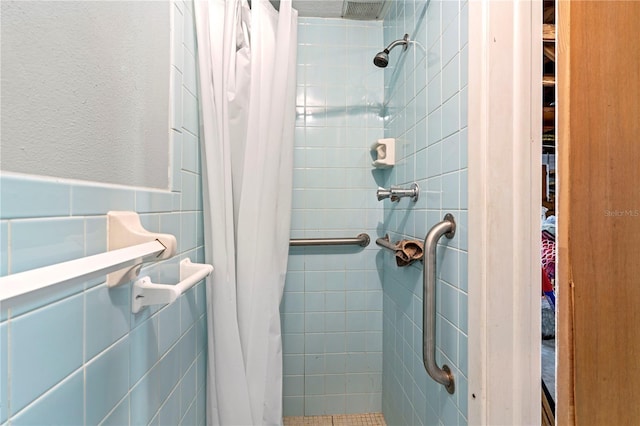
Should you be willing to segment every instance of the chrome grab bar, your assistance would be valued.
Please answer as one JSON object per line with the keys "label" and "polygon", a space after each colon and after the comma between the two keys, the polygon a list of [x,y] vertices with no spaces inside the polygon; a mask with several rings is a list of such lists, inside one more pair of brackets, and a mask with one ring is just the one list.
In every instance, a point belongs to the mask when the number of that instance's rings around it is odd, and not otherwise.
{"label": "chrome grab bar", "polygon": [[435,381],[445,386],[449,394],[453,394],[455,391],[454,377],[450,369],[447,365],[443,365],[442,369],[437,366],[435,359],[436,345],[435,346],[436,326],[436,281],[437,277],[436,272],[436,254],[437,244],[439,240],[443,235],[450,239],[455,235],[456,226],[454,217],[450,214],[446,214],[444,220],[433,226],[427,234],[424,241],[425,257],[425,261],[423,273],[423,362],[427,372]]}
{"label": "chrome grab bar", "polygon": [[356,238],[322,238],[300,239],[290,239],[290,246],[315,246],[338,245],[358,245],[362,247],[368,246],[370,242],[370,238],[368,234],[364,233],[360,233]]}
{"label": "chrome grab bar", "polygon": [[384,237],[377,238],[376,243],[377,245],[388,249],[395,252],[397,248],[394,244],[390,242],[389,235],[387,234],[386,233]]}

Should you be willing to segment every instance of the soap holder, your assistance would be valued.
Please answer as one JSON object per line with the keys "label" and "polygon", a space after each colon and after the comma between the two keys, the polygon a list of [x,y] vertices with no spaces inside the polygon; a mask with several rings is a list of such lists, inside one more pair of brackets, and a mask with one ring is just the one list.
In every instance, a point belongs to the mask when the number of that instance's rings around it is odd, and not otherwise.
{"label": "soap holder", "polygon": [[392,168],[395,164],[395,138],[386,138],[384,139],[379,139],[371,146],[371,150],[374,154],[374,160],[372,165],[377,168]]}

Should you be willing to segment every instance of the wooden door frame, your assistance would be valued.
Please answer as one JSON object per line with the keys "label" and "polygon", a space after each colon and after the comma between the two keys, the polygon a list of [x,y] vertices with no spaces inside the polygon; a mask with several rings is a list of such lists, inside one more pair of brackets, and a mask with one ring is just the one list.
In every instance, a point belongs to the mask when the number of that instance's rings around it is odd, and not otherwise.
{"label": "wooden door frame", "polygon": [[469,378],[468,421],[470,425],[499,424],[539,425],[541,416],[541,384],[540,361],[541,331],[540,240],[542,94],[542,0],[470,0],[469,5],[469,217],[469,336]]}

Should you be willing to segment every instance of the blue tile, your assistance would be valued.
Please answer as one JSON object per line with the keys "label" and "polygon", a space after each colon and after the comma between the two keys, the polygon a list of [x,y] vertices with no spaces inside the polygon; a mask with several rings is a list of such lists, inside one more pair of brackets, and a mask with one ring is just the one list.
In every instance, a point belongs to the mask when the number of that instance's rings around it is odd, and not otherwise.
{"label": "blue tile", "polygon": [[130,346],[130,385],[134,384],[155,364],[159,357],[158,350],[158,320],[156,316],[149,319],[131,331],[129,336]]}
{"label": "blue tile", "polygon": [[459,251],[448,247],[440,249],[443,251],[442,255],[441,262],[438,266],[440,269],[440,278],[455,287],[459,287],[459,278],[458,274],[459,266]]}
{"label": "blue tile", "polygon": [[301,313],[282,313],[282,333],[296,333],[305,331],[305,315]]}
{"label": "blue tile", "polygon": [[129,339],[124,338],[87,364],[86,369],[86,423],[91,424],[98,424],[117,404],[127,393],[129,389],[128,377],[129,363]]}
{"label": "blue tile", "polygon": [[311,355],[305,355],[304,360],[304,370],[305,374],[323,374],[325,371],[325,356],[322,354],[313,354]]}
{"label": "blue tile", "polygon": [[84,424],[84,398],[83,400],[84,390],[83,371],[80,370],[60,383],[35,402],[16,415],[11,420],[11,424],[20,425],[79,425]]}
{"label": "blue tile", "polygon": [[319,312],[324,311],[325,307],[325,300],[324,293],[307,293],[304,295],[305,303],[305,312]]}
{"label": "blue tile", "polygon": [[305,337],[303,333],[288,333],[283,335],[283,350],[282,348],[284,354],[303,354],[305,350],[305,345],[304,341]]}
{"label": "blue tile", "polygon": [[462,251],[459,254],[459,288],[464,292],[468,292],[468,272],[467,253]]}
{"label": "blue tile", "polygon": [[462,332],[467,333],[468,331],[468,296],[462,292],[459,297],[459,302],[460,306],[459,309],[459,327]]}
{"label": "blue tile", "polygon": [[325,333],[306,333],[304,336],[304,354],[320,354],[324,353],[325,343]]}
{"label": "blue tile", "polygon": [[[442,136],[443,138],[452,134],[456,132],[460,129],[460,95],[456,94],[450,98],[447,102],[443,104],[441,111],[442,111]],[[466,108],[466,105],[463,107]]]}
{"label": "blue tile", "polygon": [[304,396],[304,376],[300,375],[294,376],[283,376],[283,394],[285,397],[290,396]]}
{"label": "blue tile", "polygon": [[183,56],[183,86],[187,89],[192,93],[197,93],[196,74],[196,61],[194,56],[192,52],[185,49]]}
{"label": "blue tile", "polygon": [[166,352],[178,339],[180,336],[180,303],[172,303],[161,310],[158,314],[158,343],[160,356]]}
{"label": "blue tile", "polygon": [[[182,185],[181,165],[182,163],[182,142],[183,134],[172,128],[171,135],[170,133],[172,154],[171,161],[171,187],[172,191],[181,191]],[[177,209],[179,210],[180,206],[178,204]],[[174,203],[174,211],[176,207]]]}
{"label": "blue tile", "polygon": [[300,375],[305,373],[305,361],[303,355],[288,355],[284,354],[283,357],[283,375]]}
{"label": "blue tile", "polygon": [[[15,413],[82,365],[83,307],[83,297],[78,295],[48,306],[12,320],[10,333],[11,345],[11,408]],[[41,368],[34,369],[34,365]]]}
{"label": "blue tile", "polygon": [[129,424],[129,396],[125,397],[111,413],[102,421],[101,426],[121,426]]}
{"label": "blue tile", "polygon": [[[183,120],[183,95],[182,80],[183,80],[182,73],[177,68],[173,67],[171,69],[171,113],[170,124],[171,128],[180,131],[182,130]],[[180,162],[177,163],[179,169]]]}
{"label": "blue tile", "polygon": [[460,159],[460,145],[459,134],[456,133],[442,141],[442,169],[443,173],[451,172],[459,169],[460,167],[459,163]]}
{"label": "blue tile", "polygon": [[455,209],[459,209],[459,194],[460,190],[459,177],[459,172],[454,172],[442,176],[442,208],[446,210]]}
{"label": "blue tile", "polygon": [[454,326],[450,324],[447,320],[439,320],[440,328],[439,326],[440,331],[438,344],[440,348],[447,357],[453,361],[451,362],[457,363],[458,343],[458,333]]}
{"label": "blue tile", "polygon": [[144,376],[131,391],[130,396],[130,403],[132,408],[130,411],[130,424],[137,425],[146,425],[149,421],[153,417],[160,406],[162,400],[161,399],[158,388],[160,379],[159,374],[153,374],[152,373]]}
{"label": "blue tile", "polygon": [[107,251],[107,217],[91,217],[89,218],[85,218],[85,256],[88,256],[103,253]]}
{"label": "blue tile", "polygon": [[458,291],[454,288],[446,283],[440,282],[438,289],[440,291],[439,295],[440,303],[440,313],[450,322],[454,325],[458,325]]}
{"label": "blue tile", "polygon": [[57,182],[53,179],[41,178],[25,175],[23,176],[0,174],[0,219],[60,216],[68,216],[70,212],[70,185]]}
{"label": "blue tile", "polygon": [[183,374],[190,368],[191,364],[195,361],[199,351],[196,350],[196,330],[194,326],[190,330],[183,334],[178,344],[181,354],[181,366],[180,370]]}
{"label": "blue tile", "polygon": [[442,109],[440,108],[432,112],[427,118],[428,122],[428,144],[430,145],[435,143],[441,140],[442,136]]}
{"label": "blue tile", "polygon": [[90,359],[129,332],[130,324],[130,312],[131,306],[130,297],[131,291],[128,285],[111,288],[103,285],[84,292],[86,311],[86,334],[85,343],[86,359]]}
{"label": "blue tile", "polygon": [[324,375],[305,375],[304,384],[304,396],[311,395],[322,395],[325,393],[324,384]]}
{"label": "blue tile", "polygon": [[177,300],[180,304],[180,328],[181,332],[188,330],[198,319],[198,307],[196,303],[196,293],[194,288],[192,288],[185,293]]}
{"label": "blue tile", "polygon": [[199,134],[198,133],[198,127],[199,123],[198,114],[198,101],[196,97],[191,94],[188,90],[184,89],[182,91],[183,106],[182,115],[182,125],[185,130],[195,135]]}
{"label": "blue tile", "polygon": [[285,396],[283,399],[283,412],[284,416],[302,416],[305,414],[304,409],[304,396]]}
{"label": "blue tile", "polygon": [[179,242],[180,252],[188,251],[196,248],[197,236],[197,212],[182,212],[181,215],[181,239]]}
{"label": "blue tile", "polygon": [[8,417],[8,339],[7,322],[2,322],[0,325],[0,423],[3,423]]}
{"label": "blue tile", "polygon": [[197,209],[197,202],[198,180],[197,182],[198,175],[191,172],[182,171],[182,210],[193,211]]}
{"label": "blue tile", "polygon": [[183,416],[185,415],[189,406],[195,401],[196,391],[196,367],[195,362],[182,378],[180,386],[181,392],[181,412]]}
{"label": "blue tile", "polygon": [[196,399],[196,407],[197,411],[196,416],[196,424],[204,426],[206,425],[206,415],[207,405],[206,400],[207,396],[205,387],[202,387],[198,392]]}
{"label": "blue tile", "polygon": [[206,351],[202,351],[198,356],[196,360],[196,378],[198,393],[202,392],[201,391],[206,393],[206,385],[205,387],[207,375],[206,373],[207,369],[207,364],[208,360]]}
{"label": "blue tile", "polygon": [[181,228],[180,213],[170,213],[168,214],[160,214],[160,233],[166,233],[171,234],[175,236],[178,242],[182,241],[180,233]]}
{"label": "blue tile", "polygon": [[198,173],[200,169],[199,166],[199,148],[198,139],[191,133],[186,132],[183,134],[182,145],[182,170],[190,171],[194,173]]}
{"label": "blue tile", "polygon": [[468,337],[461,333],[458,333],[458,367],[463,375],[468,376]]}
{"label": "blue tile", "polygon": [[180,391],[178,387],[173,392],[167,399],[160,410],[158,417],[158,424],[162,426],[167,426],[178,425],[180,421],[181,416],[180,403]]}
{"label": "blue tile", "polygon": [[16,273],[83,257],[84,253],[84,222],[82,218],[76,219],[15,220],[11,224],[11,272]]}
{"label": "blue tile", "polygon": [[322,415],[326,414],[325,403],[325,396],[317,395],[310,396],[304,396],[304,412],[305,416],[309,416]]}
{"label": "blue tile", "polygon": [[162,401],[169,395],[171,391],[179,382],[181,374],[180,373],[180,351],[178,347],[173,347],[160,361],[154,368],[156,370],[154,374],[160,374],[159,386],[159,390]]}
{"label": "blue tile", "polygon": [[459,51],[459,19],[455,18],[449,26],[447,27],[442,36],[442,64],[444,65],[448,63]]}
{"label": "blue tile", "polygon": [[74,185],[71,189],[71,214],[75,216],[84,215],[92,215],[105,214],[109,211],[131,211],[135,210],[135,191],[116,187],[85,185]]}
{"label": "blue tile", "polygon": [[206,351],[207,347],[207,341],[209,340],[207,332],[207,316],[203,315],[196,323],[196,350],[199,352]]}
{"label": "blue tile", "polygon": [[9,230],[8,221],[0,221],[0,277],[7,275],[9,271],[8,268],[8,248]]}
{"label": "blue tile", "polygon": [[135,210],[139,213],[147,213],[152,212],[156,213],[163,212],[171,212],[173,209],[173,193],[166,191],[135,191],[135,204],[136,202]]}
{"label": "blue tile", "polygon": [[346,334],[342,332],[338,332],[334,333],[325,333],[325,353],[342,353],[345,351],[346,343]]}

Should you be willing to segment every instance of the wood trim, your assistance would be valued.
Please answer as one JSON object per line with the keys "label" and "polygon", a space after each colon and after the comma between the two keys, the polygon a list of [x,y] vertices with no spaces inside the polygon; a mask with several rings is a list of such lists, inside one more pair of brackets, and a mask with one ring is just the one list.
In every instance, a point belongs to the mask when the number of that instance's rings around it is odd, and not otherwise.
{"label": "wood trim", "polygon": [[640,371],[637,367],[640,350],[640,330],[636,325],[640,319],[636,303],[640,298],[640,267],[637,256],[640,239],[640,171],[638,167],[640,147],[638,143],[640,107],[640,52],[637,41],[637,26],[640,21],[640,3],[633,1],[581,1],[577,2],[560,2],[561,53],[558,80],[560,113],[559,164],[558,183],[559,187],[558,258],[560,315],[558,380],[560,425],[613,425],[636,424],[640,416]]}
{"label": "wood trim", "polygon": [[571,216],[571,206],[569,202],[569,191],[564,186],[571,171],[570,155],[571,149],[571,129],[569,125],[571,90],[571,60],[569,56],[571,27],[571,1],[559,1],[557,6],[558,14],[557,26],[558,30],[557,43],[558,54],[556,83],[558,104],[556,118],[558,126],[556,147],[557,153],[556,194],[556,204],[558,221],[557,244],[557,319],[557,333],[556,348],[557,352],[556,381],[556,421],[559,426],[570,426],[575,424],[574,378],[573,369],[574,365],[573,328],[573,285],[569,264],[563,260],[568,258],[567,250],[569,243],[568,220]]}

